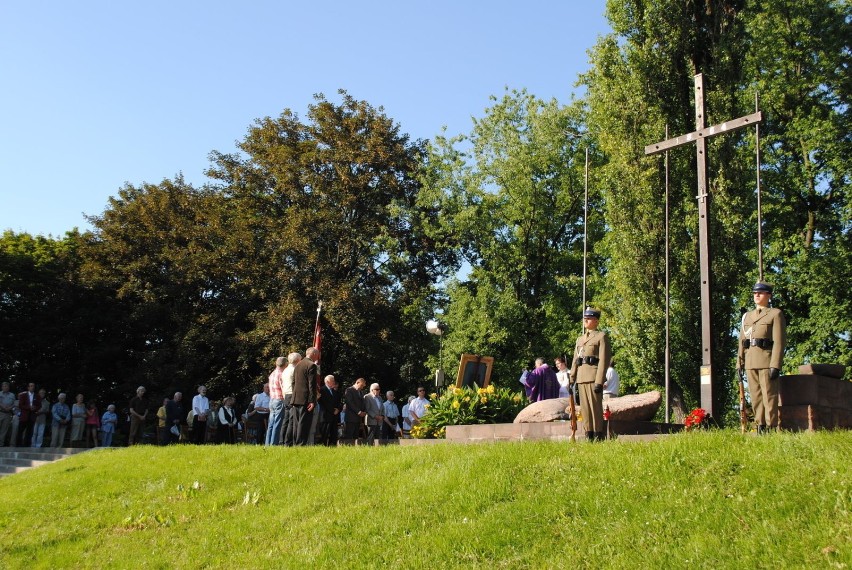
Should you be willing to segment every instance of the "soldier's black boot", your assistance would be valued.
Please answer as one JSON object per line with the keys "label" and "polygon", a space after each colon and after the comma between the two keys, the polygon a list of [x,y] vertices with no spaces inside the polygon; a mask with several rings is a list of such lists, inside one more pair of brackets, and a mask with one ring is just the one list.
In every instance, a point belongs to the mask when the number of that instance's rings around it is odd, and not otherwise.
{"label": "soldier's black boot", "polygon": [[595,436],[595,432],[590,431],[586,431],[585,434],[587,442],[588,441],[593,442],[595,441],[594,436]]}
{"label": "soldier's black boot", "polygon": [[762,435],[766,433],[765,426],[759,424],[758,426],[757,424],[757,431],[758,435]]}
{"label": "soldier's black boot", "polygon": [[595,437],[597,441],[603,441],[605,440],[605,436],[604,432],[595,432]]}

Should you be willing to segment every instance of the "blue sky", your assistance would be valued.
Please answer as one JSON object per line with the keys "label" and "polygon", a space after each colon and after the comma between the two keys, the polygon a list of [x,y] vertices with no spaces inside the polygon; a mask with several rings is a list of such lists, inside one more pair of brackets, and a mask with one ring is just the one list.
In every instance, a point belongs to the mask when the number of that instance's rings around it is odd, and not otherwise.
{"label": "blue sky", "polygon": [[313,0],[309,2],[158,0],[141,2],[0,0],[0,230],[59,236],[71,228],[89,229],[83,214],[100,215],[123,184],[157,183],[181,173],[192,185],[202,185],[210,151],[231,152],[257,118],[279,115],[286,107],[304,117],[315,92],[339,103],[338,88],[385,111],[411,138],[433,138],[445,125],[450,136],[471,130],[471,117],[482,117],[491,95],[501,96],[505,88],[526,89],[537,97],[569,102],[578,74],[588,69],[588,50],[609,28],[603,14],[606,0],[448,1]]}

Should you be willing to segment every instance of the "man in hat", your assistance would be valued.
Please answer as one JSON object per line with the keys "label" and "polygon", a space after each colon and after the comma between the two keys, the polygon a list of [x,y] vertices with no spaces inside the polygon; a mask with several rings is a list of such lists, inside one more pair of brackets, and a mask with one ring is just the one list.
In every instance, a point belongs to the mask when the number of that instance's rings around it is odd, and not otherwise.
{"label": "man in hat", "polygon": [[779,415],[778,410],[780,387],[780,377],[786,340],[786,324],[784,316],[780,309],[769,307],[773,290],[771,285],[759,280],[753,288],[753,294],[755,309],[743,315],[738,354],[738,370],[746,372],[749,391],[758,432],[763,433],[768,429],[776,430],[779,424]]}
{"label": "man in hat", "polygon": [[610,342],[607,333],[597,330],[601,313],[597,309],[587,308],[583,314],[585,332],[577,339],[570,373],[570,377],[580,392],[581,413],[583,420],[587,439],[591,441],[604,439],[603,394],[606,373],[611,359]]}

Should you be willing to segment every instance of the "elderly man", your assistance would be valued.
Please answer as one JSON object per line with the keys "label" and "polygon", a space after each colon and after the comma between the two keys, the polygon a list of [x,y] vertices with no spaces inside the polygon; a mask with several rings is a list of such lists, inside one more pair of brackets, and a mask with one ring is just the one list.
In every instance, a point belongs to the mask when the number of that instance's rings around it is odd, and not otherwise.
{"label": "elderly man", "polygon": [[41,398],[37,392],[35,383],[30,382],[26,391],[20,393],[18,397],[18,406],[20,410],[18,441],[17,445],[23,447],[27,447],[31,445],[34,432],[37,414],[41,408]]}
{"label": "elderly man", "polygon": [[366,415],[364,408],[364,400],[361,392],[364,388],[367,381],[363,378],[358,378],[353,385],[346,389],[344,396],[346,408],[344,426],[344,439],[351,441],[359,437],[360,426],[364,424],[364,418]]}
{"label": "elderly man", "polygon": [[59,393],[57,403],[53,405],[51,410],[52,422],[51,447],[62,447],[65,439],[66,430],[71,421],[71,411],[69,407],[66,403],[67,395],[64,393]]}
{"label": "elderly man", "polygon": [[148,403],[144,396],[146,391],[145,386],[139,386],[136,391],[136,395],[129,401],[130,421],[130,429],[128,437],[128,445],[132,445],[137,442],[141,441],[144,429],[144,423],[146,419],[148,411]]}
{"label": "elderly man", "polygon": [[283,444],[286,446],[292,446],[295,438],[295,433],[294,424],[290,421],[292,402],[295,367],[303,358],[301,354],[297,352],[289,353],[287,358],[288,364],[282,374],[282,389],[284,397],[284,404],[283,437]]}
{"label": "elderly man", "polygon": [[281,441],[281,437],[284,417],[283,415],[285,403],[284,399],[282,375],[287,365],[287,359],[279,356],[276,360],[276,366],[269,376],[268,382],[270,398],[269,408],[270,412],[269,423],[265,439],[265,445],[278,445]]}
{"label": "elderly man", "polygon": [[256,395],[255,402],[255,410],[259,417],[263,430],[263,434],[262,438],[264,439],[268,428],[270,413],[270,408],[271,400],[269,383],[264,383],[261,391]]}
{"label": "elderly man", "polygon": [[[169,443],[176,443],[181,440],[182,426],[186,421],[186,416],[182,402],[182,392],[175,392],[173,399],[168,401],[166,405],[166,425],[168,440]],[[172,428],[177,428],[174,432]]]}
{"label": "elderly man", "polygon": [[364,396],[364,400],[366,416],[366,421],[368,432],[366,440],[368,445],[374,445],[376,438],[381,436],[381,426],[383,425],[384,413],[383,404],[380,394],[380,385],[376,383],[371,384],[369,393]]}
{"label": "elderly man", "polygon": [[[2,387],[0,387],[0,447],[5,446],[11,426],[13,412],[17,399],[15,395],[10,390],[10,382],[2,382]],[[14,446],[15,442],[10,442],[9,445]]]}
{"label": "elderly man", "polygon": [[324,386],[320,392],[319,400],[322,416],[322,421],[320,425],[320,436],[322,445],[331,446],[336,446],[338,437],[338,428],[342,403],[342,396],[339,390],[337,381],[333,375],[327,375],[324,379]]}
{"label": "elderly man", "polygon": [[206,386],[202,385],[198,387],[198,393],[194,396],[192,401],[193,419],[192,426],[194,443],[198,444],[202,444],[206,443],[207,427],[207,419],[210,411],[209,398],[206,396],[207,392]]}
{"label": "elderly man", "polygon": [[397,439],[397,435],[399,428],[399,423],[400,411],[395,399],[395,393],[392,391],[386,391],[386,399],[383,405],[383,409],[384,415],[382,427],[382,437],[385,439]]}
{"label": "elderly man", "polygon": [[317,402],[317,387],[316,383],[317,367],[316,361],[320,358],[320,351],[313,347],[306,349],[306,356],[296,365],[293,376],[293,394],[290,420],[293,424],[292,430],[294,434],[294,445],[301,446],[308,445],[308,437],[310,432],[314,409]]}

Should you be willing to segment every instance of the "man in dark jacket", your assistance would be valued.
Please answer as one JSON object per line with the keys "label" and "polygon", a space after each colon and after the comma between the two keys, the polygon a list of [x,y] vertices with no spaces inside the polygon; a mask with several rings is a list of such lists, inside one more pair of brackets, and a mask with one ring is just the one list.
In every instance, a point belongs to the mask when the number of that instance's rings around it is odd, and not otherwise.
{"label": "man in dark jacket", "polygon": [[[169,401],[166,406],[166,433],[169,443],[177,443],[180,439],[181,426],[186,420],[186,415],[183,408],[181,392],[176,392],[173,399]],[[177,435],[171,430],[176,427]]]}
{"label": "man in dark jacket", "polygon": [[366,415],[365,406],[362,391],[366,385],[366,380],[358,377],[353,386],[348,387],[345,393],[345,400],[346,408],[344,428],[344,439],[353,440],[358,438],[361,425],[364,425],[364,418]]}
{"label": "man in dark jacket", "polygon": [[291,420],[295,434],[294,445],[307,445],[313,416],[313,412],[317,402],[317,387],[316,383],[317,367],[316,362],[320,356],[319,350],[313,347],[306,349],[306,357],[297,364],[294,371],[294,377],[293,394],[291,406]]}
{"label": "man in dark jacket", "polygon": [[324,380],[325,386],[320,390],[319,403],[322,415],[320,426],[320,432],[321,444],[328,446],[336,446],[338,437],[338,429],[341,407],[342,409],[342,396],[338,388],[338,383],[333,375],[327,375]]}

